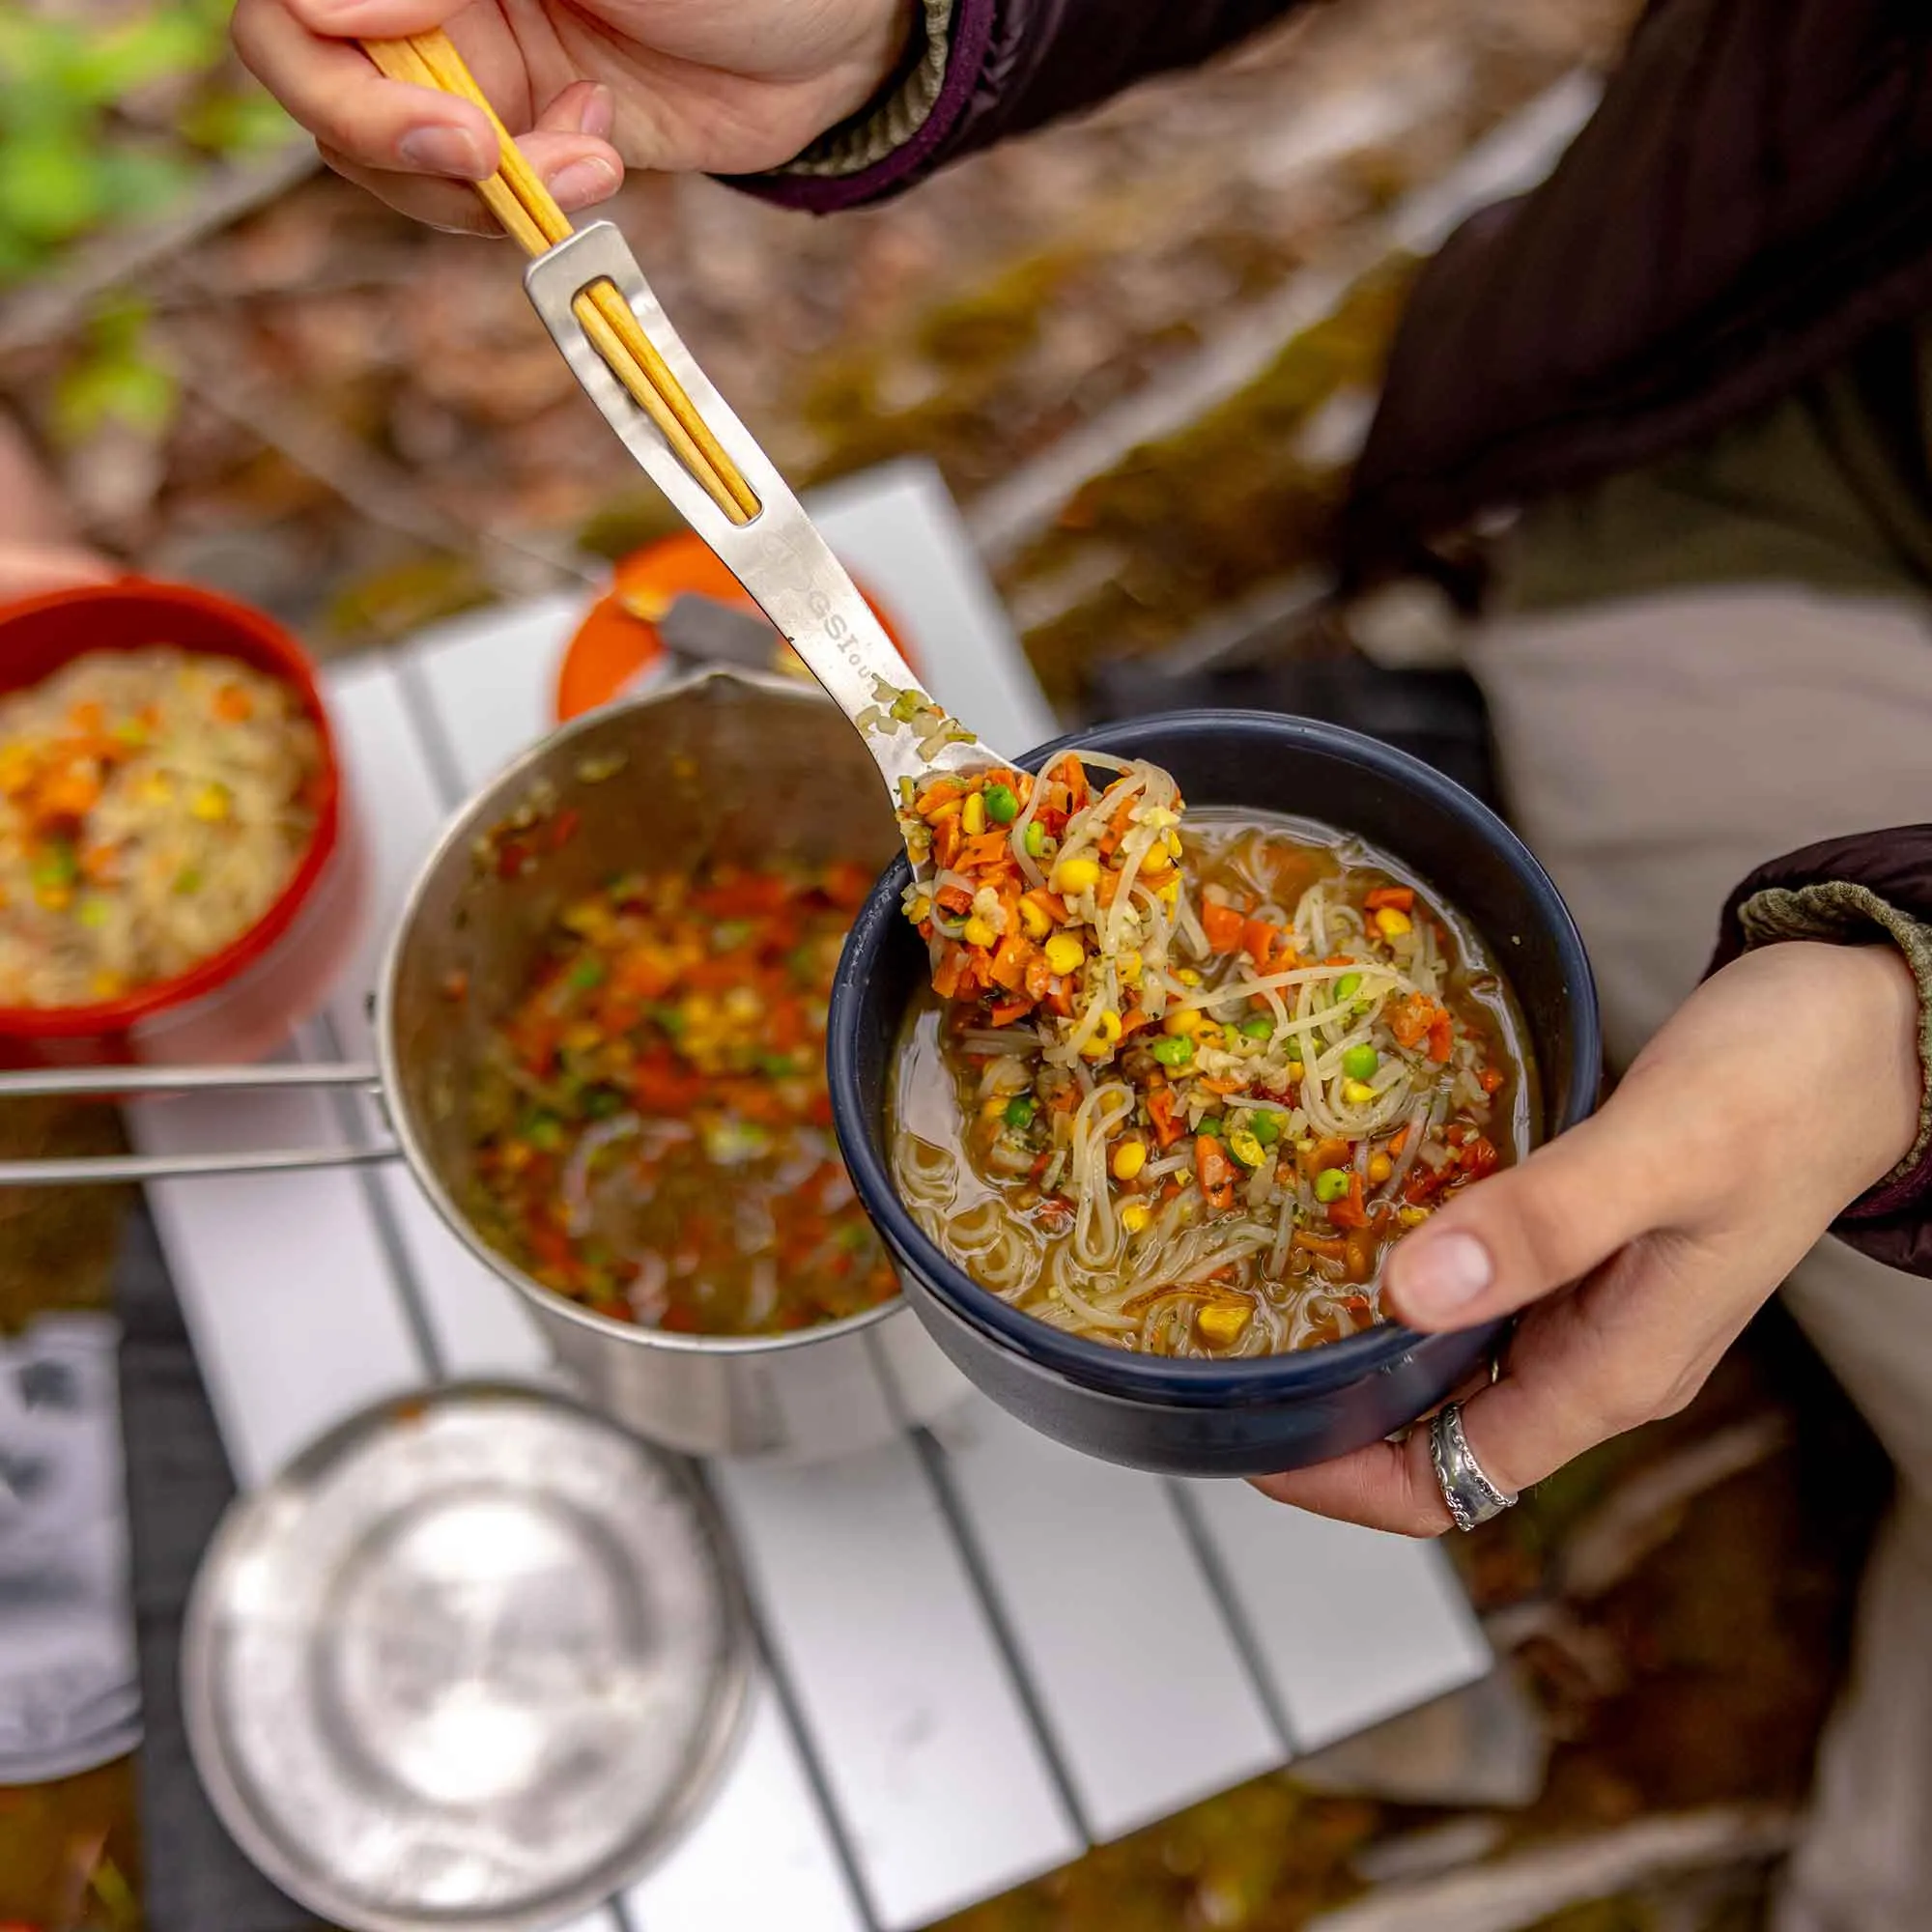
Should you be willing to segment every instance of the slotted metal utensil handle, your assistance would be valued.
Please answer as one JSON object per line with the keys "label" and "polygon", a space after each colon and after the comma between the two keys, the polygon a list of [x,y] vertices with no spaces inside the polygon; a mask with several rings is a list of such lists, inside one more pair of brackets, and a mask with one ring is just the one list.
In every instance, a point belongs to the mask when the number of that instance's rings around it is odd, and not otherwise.
{"label": "slotted metal utensil handle", "polygon": [[[838,706],[855,720],[895,693],[911,693],[922,706],[933,703],[769,457],[729,409],[676,333],[619,231],[607,220],[589,224],[530,263],[524,277],[530,299],[587,395],[643,469],[752,596]],[[760,512],[745,525],[734,524],[686,468],[646,413],[636,404],[586,336],[572,309],[579,294],[604,280],[615,287],[703,419],[758,498]],[[976,770],[995,757],[978,739],[948,744],[921,755],[921,732],[893,720],[866,733],[868,748],[895,790],[900,778],[916,779],[936,767]]]}

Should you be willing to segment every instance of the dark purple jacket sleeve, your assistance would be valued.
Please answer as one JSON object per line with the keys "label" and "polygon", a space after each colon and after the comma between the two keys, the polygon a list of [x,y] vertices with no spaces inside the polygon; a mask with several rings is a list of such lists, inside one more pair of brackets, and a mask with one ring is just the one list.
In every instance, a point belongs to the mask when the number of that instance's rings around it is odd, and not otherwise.
{"label": "dark purple jacket sleeve", "polygon": [[1196,64],[1294,10],[1299,0],[955,0],[946,81],[929,119],[910,142],[863,173],[834,178],[768,176],[735,178],[731,185],[785,206],[825,213],[875,201],[903,189],[954,159],[1094,104],[1154,73]]}
{"label": "dark purple jacket sleeve", "polygon": [[[1921,993],[1920,1055],[1928,1084],[1921,1121],[1932,1124],[1932,824],[1919,824],[1826,841],[1767,864],[1741,884],[1726,905],[1713,972],[1763,940],[1808,937],[1898,944],[1914,969]],[[1852,1206],[1832,1231],[1848,1243],[1890,1266],[1932,1277],[1932,1136],[1922,1124],[1918,1145],[1900,1170]]]}

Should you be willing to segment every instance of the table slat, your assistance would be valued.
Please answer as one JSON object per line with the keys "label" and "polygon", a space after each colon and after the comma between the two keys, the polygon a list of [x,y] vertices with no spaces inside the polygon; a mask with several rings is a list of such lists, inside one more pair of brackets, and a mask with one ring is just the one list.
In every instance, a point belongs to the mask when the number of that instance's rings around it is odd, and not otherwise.
{"label": "table slat", "polygon": [[625,1902],[638,1932],[866,1932],[866,1923],[831,1837],[798,1748],[768,1679],[755,1684],[741,1755],[721,1792],[665,1865],[629,1890]]}
{"label": "table slat", "polygon": [[[244,1488],[262,1483],[321,1432],[372,1401],[421,1382],[421,1363],[358,1176],[344,1170],[191,1179],[153,1184],[148,1195],[237,1478]],[[131,1136],[144,1153],[169,1153],[339,1143],[339,1122],[327,1099],[316,1094],[186,1097],[139,1104],[128,1110]]]}
{"label": "table slat", "polygon": [[1198,1482],[1182,1486],[1235,1601],[1297,1750],[1310,1751],[1486,1676],[1494,1661],[1441,1548],[1285,1509],[1244,1484]]}
{"label": "table slat", "polygon": [[[940,1466],[997,1597],[1092,1834],[1108,1841],[1282,1763],[1287,1755],[1166,1484],[1046,1442],[981,1398],[933,1432],[944,1451]],[[1150,1668],[1151,1633],[1160,1662]]]}
{"label": "table slat", "polygon": [[714,1464],[713,1479],[736,1530],[774,1652],[789,1683],[854,1850],[874,1916],[889,1932],[918,1926],[1073,1858],[1083,1845],[914,1444],[904,1439],[864,1456],[809,1470]]}

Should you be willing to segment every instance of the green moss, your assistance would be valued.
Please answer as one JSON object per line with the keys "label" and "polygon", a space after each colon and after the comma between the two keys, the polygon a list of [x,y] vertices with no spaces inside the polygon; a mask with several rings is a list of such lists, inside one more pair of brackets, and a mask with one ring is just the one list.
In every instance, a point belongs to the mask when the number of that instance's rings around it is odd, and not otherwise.
{"label": "green moss", "polygon": [[430,553],[356,579],[343,585],[326,609],[323,620],[327,640],[342,648],[400,640],[421,627],[494,601],[494,593],[471,557]]}
{"label": "green moss", "polygon": [[1055,521],[1002,572],[1002,590],[1023,602],[1066,573],[1082,581],[1093,574],[1077,567],[1095,546],[1125,560],[1071,607],[1028,630],[1026,646],[1052,696],[1074,697],[1089,668],[1104,657],[1146,653],[1175,640],[1214,610],[1262,582],[1327,557],[1347,481],[1340,470],[1311,466],[1297,451],[1298,435],[1332,396],[1377,383],[1414,265],[1398,259],[1364,276],[1333,314],[1292,340],[1260,377],[1176,436],[1142,445],[1079,490]]}

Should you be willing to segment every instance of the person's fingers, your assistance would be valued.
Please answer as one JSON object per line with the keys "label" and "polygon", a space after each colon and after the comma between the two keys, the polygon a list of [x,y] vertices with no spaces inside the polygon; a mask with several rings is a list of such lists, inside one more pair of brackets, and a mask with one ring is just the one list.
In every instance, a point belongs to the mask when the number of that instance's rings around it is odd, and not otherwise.
{"label": "person's fingers", "polygon": [[1433,1473],[1428,1447],[1428,1423],[1418,1424],[1402,1442],[1382,1441],[1308,1468],[1255,1479],[1253,1486],[1274,1500],[1333,1520],[1409,1536],[1437,1536],[1454,1525]]}
{"label": "person's fingers", "polygon": [[111,581],[118,572],[108,559],[80,547],[36,547],[11,550],[0,546],[0,599],[9,601],[41,595],[54,590]]}
{"label": "person's fingers", "polygon": [[1667,1227],[1694,1205],[1697,1162],[1685,1156],[1692,1108],[1677,1093],[1675,1114],[1659,1121],[1657,1101],[1648,1089],[1642,1094],[1618,1093],[1601,1113],[1539,1151],[1521,1166],[1500,1172],[1461,1192],[1431,1220],[1401,1242],[1389,1259],[1384,1302],[1393,1317],[1424,1331],[1467,1327],[1511,1313],[1589,1272],[1650,1229]]}
{"label": "person's fingers", "polygon": [[392,39],[424,32],[445,24],[469,6],[470,0],[276,0],[292,15],[315,35],[345,39]]}
{"label": "person's fingers", "polygon": [[[544,114],[545,127],[522,137],[517,144],[566,213],[578,212],[608,198],[623,181],[622,162],[598,130],[609,131],[613,116],[608,88],[581,82],[564,91]],[[319,142],[321,156],[331,169],[414,219],[449,232],[490,235],[501,232],[471,187],[361,166],[354,157]],[[569,130],[573,120],[581,131]]]}
{"label": "person's fingers", "polygon": [[[1464,1438],[1486,1475],[1508,1493],[1531,1489],[1579,1455],[1614,1435],[1681,1408],[1696,1392],[1763,1294],[1744,1292],[1710,1251],[1674,1236],[1648,1236],[1572,1293],[1539,1301],[1524,1314],[1509,1348],[1507,1372],[1493,1385],[1482,1384],[1463,1397]],[[1427,1422],[1418,1424],[1402,1444],[1380,1443],[1321,1465],[1264,1479],[1257,1486],[1275,1499],[1332,1518],[1407,1535],[1434,1536],[1451,1524],[1435,1474]]]}
{"label": "person's fingers", "polygon": [[284,0],[238,0],[231,37],[242,60],[323,147],[359,169],[473,180],[485,179],[497,166],[497,144],[486,115],[472,103],[435,90],[387,79],[353,43],[318,37],[290,12]]}
{"label": "person's fingers", "polygon": [[625,165],[610,139],[614,124],[614,101],[609,87],[581,81],[564,89],[544,110],[531,132],[519,138],[518,147],[564,211],[575,212],[608,199],[622,184]]}

